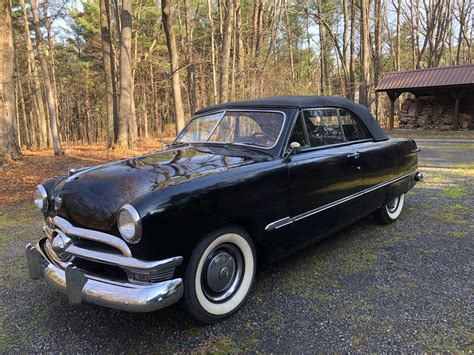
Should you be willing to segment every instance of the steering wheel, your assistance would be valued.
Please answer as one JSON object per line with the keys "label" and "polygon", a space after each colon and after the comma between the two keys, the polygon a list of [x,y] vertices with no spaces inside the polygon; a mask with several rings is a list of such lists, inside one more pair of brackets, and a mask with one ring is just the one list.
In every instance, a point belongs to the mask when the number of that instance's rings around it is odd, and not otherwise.
{"label": "steering wheel", "polygon": [[257,133],[253,133],[250,137],[255,139],[257,141],[255,142],[261,143],[266,145],[274,141],[274,137],[270,135],[263,132],[255,132]]}

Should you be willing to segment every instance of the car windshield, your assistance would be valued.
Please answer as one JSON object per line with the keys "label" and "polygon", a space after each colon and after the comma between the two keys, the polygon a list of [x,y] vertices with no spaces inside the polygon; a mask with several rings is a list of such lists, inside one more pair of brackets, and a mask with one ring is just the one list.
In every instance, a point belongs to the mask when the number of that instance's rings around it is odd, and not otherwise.
{"label": "car windshield", "polygon": [[176,139],[175,144],[184,143],[203,143],[205,142],[216,143],[241,144],[269,148],[273,147],[278,139],[284,123],[284,116],[282,112],[262,111],[224,111],[196,117],[186,126]]}

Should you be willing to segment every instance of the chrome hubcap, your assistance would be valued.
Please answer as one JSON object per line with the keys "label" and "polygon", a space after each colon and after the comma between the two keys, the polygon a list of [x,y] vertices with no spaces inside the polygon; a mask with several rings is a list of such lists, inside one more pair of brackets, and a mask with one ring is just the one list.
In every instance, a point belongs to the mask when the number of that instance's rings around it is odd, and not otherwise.
{"label": "chrome hubcap", "polygon": [[207,278],[208,284],[211,290],[215,292],[221,292],[226,289],[231,281],[235,271],[235,262],[233,256],[225,251],[221,251],[214,255],[208,265],[207,270]]}
{"label": "chrome hubcap", "polygon": [[240,284],[243,268],[243,259],[239,250],[233,244],[224,244],[219,246],[210,253],[205,262],[202,273],[203,285],[203,291],[207,298],[213,301],[218,302],[224,301],[232,296]]}
{"label": "chrome hubcap", "polygon": [[399,201],[399,197],[396,197],[396,198],[392,200],[387,203],[387,208],[390,213],[391,213],[395,212],[398,207]]}

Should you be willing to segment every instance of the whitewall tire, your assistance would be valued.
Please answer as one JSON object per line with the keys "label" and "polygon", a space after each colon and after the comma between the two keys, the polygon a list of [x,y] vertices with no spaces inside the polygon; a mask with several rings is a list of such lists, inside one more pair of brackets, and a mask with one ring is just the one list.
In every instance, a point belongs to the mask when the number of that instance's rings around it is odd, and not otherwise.
{"label": "whitewall tire", "polygon": [[402,211],[404,204],[404,198],[405,194],[402,194],[389,201],[378,210],[374,213],[376,218],[383,224],[387,224],[395,222],[399,217]]}
{"label": "whitewall tire", "polygon": [[252,239],[244,229],[238,226],[226,226],[211,233],[197,244],[193,252],[186,270],[184,285],[184,300],[187,311],[195,320],[204,323],[215,323],[228,317],[234,313],[243,305],[249,294],[254,281],[256,266],[256,254]]}

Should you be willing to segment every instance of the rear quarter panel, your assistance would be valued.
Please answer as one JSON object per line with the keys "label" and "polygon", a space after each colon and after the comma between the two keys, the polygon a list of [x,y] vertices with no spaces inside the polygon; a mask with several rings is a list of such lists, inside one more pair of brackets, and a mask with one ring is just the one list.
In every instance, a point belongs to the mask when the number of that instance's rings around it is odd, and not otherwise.
{"label": "rear quarter panel", "polygon": [[404,176],[407,176],[401,180],[388,184],[371,192],[367,193],[364,197],[364,202],[362,208],[362,213],[367,214],[380,207],[386,202],[403,193],[405,193],[415,185],[414,175],[418,166],[418,149],[415,142],[411,139],[397,138],[391,138],[383,141],[363,143],[358,149],[361,155],[363,174],[363,189],[369,189]]}

